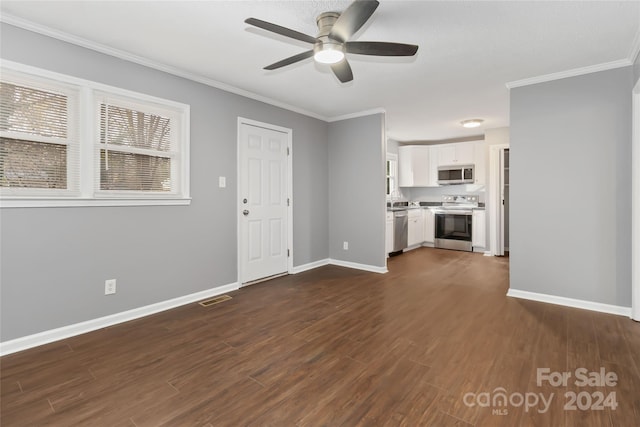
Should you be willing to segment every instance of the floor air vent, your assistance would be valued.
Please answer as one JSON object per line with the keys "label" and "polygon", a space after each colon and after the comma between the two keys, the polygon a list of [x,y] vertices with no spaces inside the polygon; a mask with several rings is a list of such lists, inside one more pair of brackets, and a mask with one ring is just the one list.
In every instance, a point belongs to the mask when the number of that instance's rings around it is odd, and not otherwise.
{"label": "floor air vent", "polygon": [[222,295],[217,297],[206,300],[199,302],[200,306],[207,307],[213,305],[232,299],[232,297],[228,295]]}

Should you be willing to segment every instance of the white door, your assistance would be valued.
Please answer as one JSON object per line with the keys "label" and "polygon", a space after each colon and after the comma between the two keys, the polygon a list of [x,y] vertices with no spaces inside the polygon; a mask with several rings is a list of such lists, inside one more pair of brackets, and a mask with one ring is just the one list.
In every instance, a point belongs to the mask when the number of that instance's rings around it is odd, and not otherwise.
{"label": "white door", "polygon": [[240,122],[239,137],[239,181],[240,251],[240,282],[245,283],[288,272],[288,175],[288,145],[290,135],[285,132]]}

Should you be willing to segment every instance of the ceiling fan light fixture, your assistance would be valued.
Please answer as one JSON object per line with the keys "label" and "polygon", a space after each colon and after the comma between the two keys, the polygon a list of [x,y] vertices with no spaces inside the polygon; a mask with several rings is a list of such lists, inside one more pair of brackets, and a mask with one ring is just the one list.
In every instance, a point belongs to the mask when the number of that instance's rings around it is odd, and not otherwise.
{"label": "ceiling fan light fixture", "polygon": [[343,51],[338,45],[330,44],[323,44],[320,48],[315,50],[314,56],[314,60],[320,63],[327,64],[334,64],[339,62],[343,60],[345,56]]}
{"label": "ceiling fan light fixture", "polygon": [[481,119],[470,119],[468,120],[464,120],[460,122],[463,127],[468,128],[475,128],[481,126],[481,124],[485,121]]}

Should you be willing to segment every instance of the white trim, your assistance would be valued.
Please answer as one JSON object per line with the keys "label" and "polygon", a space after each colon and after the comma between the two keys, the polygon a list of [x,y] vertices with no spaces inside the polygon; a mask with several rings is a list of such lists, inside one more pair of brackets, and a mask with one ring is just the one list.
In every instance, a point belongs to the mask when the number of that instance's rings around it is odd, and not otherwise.
{"label": "white trim", "polygon": [[192,198],[174,198],[168,199],[138,197],[140,198],[122,198],[118,199],[112,198],[97,198],[93,199],[73,198],[31,198],[20,199],[16,198],[10,199],[0,199],[0,208],[51,207],[96,207],[119,206],[163,206],[190,205]]}
{"label": "white trim", "polygon": [[290,270],[290,274],[296,274],[311,270],[317,268],[324,266],[329,265],[330,261],[328,258],[294,267]]}
{"label": "white trim", "polygon": [[383,274],[388,272],[386,266],[384,267],[375,266],[357,263],[346,261],[333,259],[329,259],[329,264],[344,267],[366,271],[376,273]]}
{"label": "white trim", "polygon": [[551,295],[531,292],[509,288],[506,296],[517,298],[541,302],[576,308],[577,308],[629,317],[631,314],[631,307],[626,307],[606,304]]}
{"label": "white trim", "polygon": [[629,52],[628,57],[628,58],[632,65],[635,61],[637,57],[640,52],[640,28],[636,33]]}
{"label": "white trim", "polygon": [[262,102],[294,112],[328,122],[328,118],[319,114],[297,107],[227,84],[172,66],[155,61],[118,49],[114,48],[92,41],[19,18],[3,12],[0,21],[30,31],[92,50],[170,74],[245,97]]}
{"label": "white trim", "polygon": [[504,150],[509,148],[509,144],[497,144],[489,146],[489,172],[488,201],[486,208],[489,214],[489,234],[488,238],[489,242],[489,254],[496,256],[500,256],[504,255],[503,228],[501,218],[502,207],[501,203],[502,197],[501,178],[501,163],[500,158],[501,154]]}
{"label": "white trim", "polygon": [[293,130],[289,128],[287,144],[288,153],[287,158],[287,193],[289,201],[287,208],[287,224],[288,228],[287,245],[289,253],[287,264],[287,269],[288,273],[292,273],[294,257],[293,242],[293,208],[294,204],[293,193]]}
{"label": "white trim", "polygon": [[636,83],[632,93],[632,246],[631,250],[632,256],[632,319],[640,321],[640,79]]}
{"label": "white trim", "polygon": [[328,122],[333,122],[351,119],[368,116],[376,114],[386,114],[386,110],[383,108],[376,108],[367,110],[336,116],[330,117],[324,120]]}
{"label": "white trim", "polygon": [[634,63],[627,58],[609,62],[563,71],[524,79],[506,83],[507,89],[531,85],[546,82],[557,80],[565,78],[578,76],[596,72],[608,70],[628,66]]}
{"label": "white trim", "polygon": [[136,319],[154,314],[191,303],[239,289],[238,283],[232,283],[153,304],[98,318],[18,338],[0,343],[0,352],[2,356],[53,342]]}
{"label": "white trim", "polygon": [[292,195],[293,191],[293,165],[292,161],[293,151],[293,131],[292,129],[238,116],[237,122],[236,155],[236,166],[237,198],[237,218],[236,222],[237,244],[237,269],[238,275],[237,279],[240,284],[243,284],[242,256],[242,246],[241,219],[240,214],[243,209],[242,203],[241,175],[242,171],[240,158],[241,152],[240,148],[241,144],[241,129],[242,125],[248,125],[271,130],[283,133],[287,135],[287,147],[288,151],[287,160],[287,196],[290,201],[287,207],[287,245],[290,252],[287,258],[287,273],[291,273],[293,266],[293,199]]}

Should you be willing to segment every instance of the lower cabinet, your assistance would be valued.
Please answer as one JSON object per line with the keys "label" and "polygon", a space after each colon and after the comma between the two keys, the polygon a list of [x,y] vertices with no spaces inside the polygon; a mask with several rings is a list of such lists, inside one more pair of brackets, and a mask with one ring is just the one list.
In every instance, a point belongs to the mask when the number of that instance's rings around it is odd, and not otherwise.
{"label": "lower cabinet", "polygon": [[472,246],[485,249],[486,247],[486,217],[485,210],[474,210],[472,214]]}
{"label": "lower cabinet", "polygon": [[387,257],[390,252],[394,251],[393,250],[394,238],[394,216],[393,212],[387,212],[386,215],[385,243]]}
{"label": "lower cabinet", "polygon": [[435,236],[435,215],[432,209],[425,208],[427,209],[423,209],[424,225],[424,242],[427,243],[434,244]]}
{"label": "lower cabinet", "polygon": [[412,209],[408,211],[408,246],[410,247],[418,245],[421,245],[424,240],[424,222],[422,214],[423,209]]}

